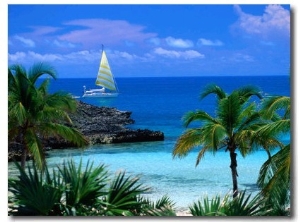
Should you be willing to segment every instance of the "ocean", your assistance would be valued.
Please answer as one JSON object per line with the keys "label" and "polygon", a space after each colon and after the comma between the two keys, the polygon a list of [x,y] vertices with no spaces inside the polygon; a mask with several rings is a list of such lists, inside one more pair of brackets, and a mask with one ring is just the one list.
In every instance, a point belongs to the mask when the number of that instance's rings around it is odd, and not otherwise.
{"label": "ocean", "polygon": [[[232,190],[232,184],[229,153],[221,151],[214,155],[208,153],[196,168],[196,159],[199,148],[196,148],[185,157],[181,159],[172,157],[172,151],[177,139],[185,131],[181,118],[186,112],[198,109],[204,110],[213,115],[216,104],[216,98],[212,95],[208,96],[202,100],[198,98],[206,84],[215,83],[229,93],[238,88],[247,85],[258,86],[265,95],[283,95],[290,96],[290,76],[254,76],[242,77],[224,76],[212,77],[170,77],[116,78],[117,83],[120,93],[117,98],[77,98],[92,105],[113,107],[125,111],[131,111],[135,123],[127,126],[128,128],[158,130],[163,132],[165,136],[165,141],[112,144],[104,144],[92,146],[84,150],[80,149],[73,149],[53,150],[48,152],[47,162],[50,167],[60,163],[67,158],[72,158],[78,163],[81,158],[85,164],[90,159],[96,164],[105,164],[112,175],[125,170],[127,175],[140,176],[140,182],[147,186],[151,187],[151,192],[144,195],[154,201],[167,194],[176,204],[176,209],[186,209],[194,202],[206,196],[224,195]],[[239,174],[238,181],[239,189],[254,193],[258,191],[256,183],[260,167],[267,158],[266,152],[258,151],[244,158],[239,153],[237,157],[238,165],[237,169]],[[51,82],[49,91],[53,92],[61,90],[68,92],[75,96],[82,97],[84,85],[88,88],[95,88],[93,79],[73,79],[58,79]],[[15,165],[8,163],[9,176],[16,173]],[[281,139],[285,142],[290,142],[290,134]]]}

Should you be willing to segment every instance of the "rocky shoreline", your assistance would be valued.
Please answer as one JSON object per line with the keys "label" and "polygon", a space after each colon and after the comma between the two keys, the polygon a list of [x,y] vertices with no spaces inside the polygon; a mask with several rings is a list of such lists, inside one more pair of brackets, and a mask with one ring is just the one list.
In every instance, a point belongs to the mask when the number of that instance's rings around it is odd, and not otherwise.
{"label": "rocky shoreline", "polygon": [[72,119],[74,126],[86,136],[89,140],[91,144],[102,144],[113,143],[134,142],[159,141],[164,140],[164,134],[159,131],[152,131],[148,129],[130,129],[126,128],[126,125],[134,124],[134,120],[131,117],[132,112],[126,111],[120,111],[115,108],[103,107],[98,107],[88,104],[79,101],[78,106],[76,114],[71,114],[70,117]]}
{"label": "rocky shoreline", "polygon": [[[146,129],[130,129],[125,126],[135,123],[131,116],[132,112],[126,111],[120,111],[115,108],[103,107],[99,107],[88,104],[81,101],[78,101],[77,111],[69,115],[73,123],[73,126],[81,132],[88,140],[91,145],[100,144],[134,142],[159,141],[165,140],[163,132]],[[74,145],[62,139],[51,138],[44,142],[45,149],[59,149],[71,147],[74,147]],[[18,146],[10,144],[8,148],[8,161],[19,159],[21,155],[21,152]]]}

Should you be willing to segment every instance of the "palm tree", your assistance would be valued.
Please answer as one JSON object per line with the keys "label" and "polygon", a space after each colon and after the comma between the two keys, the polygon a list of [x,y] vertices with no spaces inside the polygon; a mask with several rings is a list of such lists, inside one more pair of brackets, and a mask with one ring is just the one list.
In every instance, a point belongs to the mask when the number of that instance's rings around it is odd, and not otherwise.
{"label": "palm tree", "polygon": [[[290,143],[289,143],[279,147],[280,148],[272,157],[270,154],[268,159],[261,167],[258,180],[258,184],[262,189],[262,194],[268,198],[274,209],[277,209],[276,215],[286,215],[290,213],[286,209],[290,202],[289,194],[290,190],[290,174],[291,158]],[[290,133],[290,97],[284,96],[274,96],[263,100],[262,113],[263,117],[269,121],[258,129],[254,136],[254,140],[258,137],[280,136],[283,134]]]}
{"label": "palm tree", "polygon": [[9,67],[8,72],[8,136],[9,142],[18,142],[22,147],[22,153],[21,166],[24,168],[27,156],[30,153],[38,167],[43,168],[45,164],[45,159],[42,141],[42,139],[52,136],[58,136],[72,142],[77,146],[82,146],[87,145],[87,141],[80,132],[64,123],[72,123],[68,115],[68,112],[76,111],[76,101],[66,94],[59,92],[52,94],[47,92],[50,79],[44,79],[38,87],[37,80],[44,75],[48,75],[55,79],[56,77],[56,73],[52,66],[41,63],[36,63],[27,71],[22,65],[13,65]]}
{"label": "palm tree", "polygon": [[230,165],[232,177],[233,189],[233,197],[236,197],[238,193],[238,189],[237,176],[238,178],[237,167],[236,150],[239,150],[244,158],[251,150],[246,136],[249,132],[260,120],[259,114],[256,111],[256,105],[255,101],[249,102],[250,97],[255,96],[262,98],[261,94],[257,88],[252,86],[248,86],[235,90],[229,95],[226,94],[223,89],[216,85],[208,85],[200,96],[201,100],[202,99],[210,94],[215,94],[218,100],[216,112],[216,116],[214,117],[205,112],[200,110],[188,112],[183,118],[185,127],[188,127],[192,122],[197,121],[201,122],[200,127],[188,129],[180,136],[175,145],[173,152],[173,158],[177,156],[181,158],[187,155],[188,152],[193,148],[197,146],[202,146],[198,154],[196,161],[196,167],[206,152],[210,151],[214,154],[224,147],[226,151],[229,151],[231,163]]}

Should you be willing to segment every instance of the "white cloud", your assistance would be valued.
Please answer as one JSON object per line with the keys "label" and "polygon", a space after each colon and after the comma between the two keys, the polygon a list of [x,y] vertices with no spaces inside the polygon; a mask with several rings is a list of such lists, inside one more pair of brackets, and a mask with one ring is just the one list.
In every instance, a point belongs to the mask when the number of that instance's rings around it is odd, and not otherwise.
{"label": "white cloud", "polygon": [[75,44],[69,43],[71,42],[63,41],[54,40],[53,43],[55,46],[63,48],[74,48],[76,47]]}
{"label": "white cloud", "polygon": [[223,44],[224,43],[219,40],[212,40],[201,38],[198,40],[198,45],[211,46],[222,46]]}
{"label": "white cloud", "polygon": [[13,62],[17,62],[22,61],[25,57],[26,59],[26,53],[22,52],[17,52],[14,54],[8,54],[8,61]]}
{"label": "white cloud", "polygon": [[29,48],[35,47],[35,42],[33,40],[29,39],[27,39],[23,37],[17,35],[13,37],[15,38],[14,39],[18,40],[19,41],[26,47],[31,47]]}
{"label": "white cloud", "polygon": [[37,61],[41,61],[54,62],[63,60],[63,58],[61,55],[57,54],[42,54],[31,51],[27,52],[17,52],[13,54],[8,54],[8,59],[9,63],[25,63]]}
{"label": "white cloud", "polygon": [[[95,61],[99,61],[101,56],[101,53],[97,51],[93,51],[83,50],[82,51],[78,51],[66,54],[42,54],[31,51],[27,52],[17,52],[13,54],[8,54],[8,59],[10,63],[14,63],[16,62],[20,63],[32,61],[39,61],[56,62],[60,62],[66,64],[83,64],[94,63]],[[137,57],[126,52],[122,52],[116,51],[114,52],[110,52],[110,58],[114,58],[118,59],[120,58],[124,60],[124,57],[128,62],[128,60],[132,60]]]}
{"label": "white cloud", "polygon": [[160,39],[158,38],[151,38],[147,41],[150,43],[156,46],[159,46],[160,44]]}
{"label": "white cloud", "polygon": [[253,62],[255,61],[253,57],[253,56],[243,53],[238,52],[236,53],[235,53],[231,55],[225,56],[227,57],[223,57],[220,59],[224,62],[234,62],[238,63],[243,62]]}
{"label": "white cloud", "polygon": [[165,40],[168,45],[172,47],[181,48],[189,48],[194,46],[192,45],[194,45],[192,41],[188,40],[178,39],[176,39],[172,37],[167,37]]}
{"label": "white cloud", "polygon": [[30,51],[27,56],[33,60],[39,61],[43,61],[52,62],[62,60],[62,59],[61,55],[57,54],[42,54],[44,55]]}
{"label": "white cloud", "polygon": [[78,51],[63,55],[63,59],[69,61],[67,62],[76,63],[82,64],[83,63],[90,62],[99,61],[101,56],[100,52],[96,52],[85,50],[81,50],[83,51]]}
{"label": "white cloud", "polygon": [[115,56],[119,58],[130,60],[132,60],[136,58],[136,56],[128,53],[126,52],[114,51],[114,55],[112,56]]}
{"label": "white cloud", "polygon": [[243,12],[241,6],[235,5],[234,7],[240,19],[235,23],[233,27],[241,30],[249,34],[253,34],[260,35],[266,37],[273,35],[279,35],[281,34],[289,36],[290,34],[290,12],[279,5],[268,5],[265,9],[265,13],[261,16],[256,16]]}
{"label": "white cloud", "polygon": [[180,58],[189,59],[200,58],[204,58],[204,55],[194,50],[179,51],[171,50],[166,50],[162,48],[155,48],[154,51],[154,53],[160,55],[164,57],[171,58]]}

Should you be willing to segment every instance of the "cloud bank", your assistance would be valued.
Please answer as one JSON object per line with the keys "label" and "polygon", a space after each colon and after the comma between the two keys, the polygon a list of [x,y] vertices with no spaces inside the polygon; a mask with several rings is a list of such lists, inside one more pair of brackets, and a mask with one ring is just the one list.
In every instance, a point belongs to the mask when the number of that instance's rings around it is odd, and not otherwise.
{"label": "cloud bank", "polygon": [[290,36],[290,12],[279,5],[268,5],[265,9],[264,14],[260,16],[257,16],[245,13],[239,5],[235,5],[234,8],[239,17],[238,21],[234,24],[233,28],[244,32],[251,35],[255,35],[263,37],[268,38],[280,35]]}

